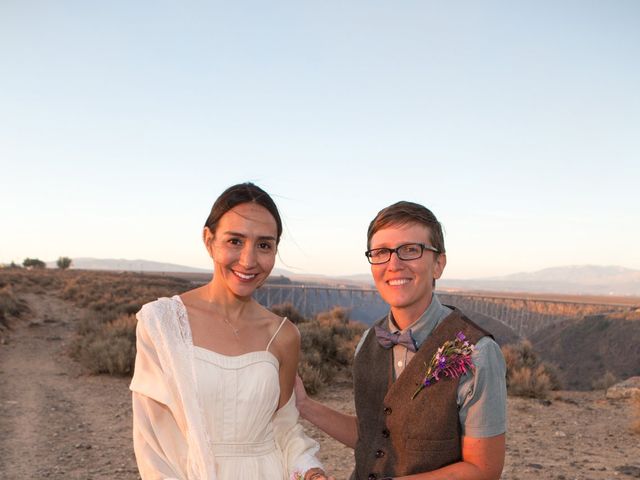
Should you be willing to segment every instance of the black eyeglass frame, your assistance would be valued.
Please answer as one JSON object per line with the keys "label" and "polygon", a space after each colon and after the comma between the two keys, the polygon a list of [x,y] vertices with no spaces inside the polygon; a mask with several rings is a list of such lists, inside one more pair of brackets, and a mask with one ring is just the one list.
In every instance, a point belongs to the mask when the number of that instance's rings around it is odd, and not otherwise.
{"label": "black eyeglass frame", "polygon": [[[399,259],[405,261],[418,259],[422,257],[425,250],[431,251],[435,253],[441,253],[437,248],[421,243],[408,243],[399,246],[395,248],[387,248],[385,247],[367,250],[365,254],[370,264],[374,265],[378,265],[388,263],[391,259],[392,254],[395,252]],[[413,245],[419,246],[421,249],[420,255],[416,257],[408,258],[403,258],[399,251],[404,247],[411,246]],[[371,256],[374,251],[388,251],[388,257],[386,261],[380,262],[373,262]]]}

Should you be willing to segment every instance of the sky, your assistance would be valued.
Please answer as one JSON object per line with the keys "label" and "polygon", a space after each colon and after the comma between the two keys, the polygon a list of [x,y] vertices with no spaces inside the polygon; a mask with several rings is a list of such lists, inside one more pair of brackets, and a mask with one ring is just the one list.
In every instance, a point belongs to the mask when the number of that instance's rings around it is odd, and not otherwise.
{"label": "sky", "polygon": [[252,180],[273,195],[286,225],[276,266],[301,274],[347,275],[369,272],[365,254],[367,225],[380,209],[401,199],[429,206],[444,225],[448,264],[443,278],[488,277],[566,265],[616,265],[640,270],[640,2],[575,0],[495,1],[237,1],[58,1],[2,0],[0,10],[0,264],[29,257],[55,261],[59,256],[142,259],[206,268],[212,266],[201,241],[202,226],[216,197],[229,185]]}

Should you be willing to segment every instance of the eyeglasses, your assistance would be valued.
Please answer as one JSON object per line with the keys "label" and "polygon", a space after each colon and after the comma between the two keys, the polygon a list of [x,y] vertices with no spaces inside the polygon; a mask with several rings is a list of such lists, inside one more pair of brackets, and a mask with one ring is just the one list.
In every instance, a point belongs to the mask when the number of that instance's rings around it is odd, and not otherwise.
{"label": "eyeglasses", "polygon": [[394,249],[386,248],[379,248],[366,251],[365,254],[370,264],[376,265],[386,263],[390,261],[392,253],[395,252],[400,260],[414,260],[422,257],[424,250],[428,250],[439,254],[439,250],[434,247],[419,243],[410,243],[401,245]]}

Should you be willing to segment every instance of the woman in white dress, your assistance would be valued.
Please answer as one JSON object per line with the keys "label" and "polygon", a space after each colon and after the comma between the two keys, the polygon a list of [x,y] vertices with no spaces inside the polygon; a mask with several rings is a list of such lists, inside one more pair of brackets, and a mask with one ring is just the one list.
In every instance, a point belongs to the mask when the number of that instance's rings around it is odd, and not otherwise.
{"label": "woman in white dress", "polygon": [[319,445],[303,434],[293,396],[293,388],[300,347],[299,331],[291,322],[272,313],[257,303],[251,295],[266,279],[272,270],[282,230],[282,224],[276,205],[267,193],[250,182],[229,187],[215,202],[204,228],[203,240],[214,264],[214,276],[208,284],[171,298],[162,298],[145,305],[138,314],[136,364],[131,386],[133,394],[134,450],[142,479],[219,480],[290,479],[319,480],[327,478],[315,455]]}

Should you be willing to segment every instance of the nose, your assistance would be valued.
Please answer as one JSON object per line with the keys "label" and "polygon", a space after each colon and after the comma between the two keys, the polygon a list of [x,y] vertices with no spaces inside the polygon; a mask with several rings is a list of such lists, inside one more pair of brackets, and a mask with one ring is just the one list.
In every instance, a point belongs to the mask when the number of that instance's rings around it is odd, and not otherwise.
{"label": "nose", "polygon": [[256,254],[254,246],[248,242],[247,242],[241,252],[240,256],[239,263],[242,267],[249,268],[255,266],[256,262]]}
{"label": "nose", "polygon": [[397,252],[393,252],[391,255],[390,259],[387,263],[387,269],[393,271],[397,270],[401,270],[404,266],[404,262],[399,258]]}

